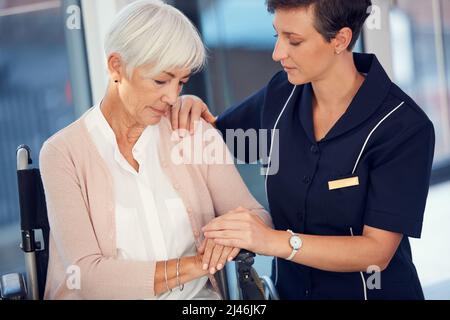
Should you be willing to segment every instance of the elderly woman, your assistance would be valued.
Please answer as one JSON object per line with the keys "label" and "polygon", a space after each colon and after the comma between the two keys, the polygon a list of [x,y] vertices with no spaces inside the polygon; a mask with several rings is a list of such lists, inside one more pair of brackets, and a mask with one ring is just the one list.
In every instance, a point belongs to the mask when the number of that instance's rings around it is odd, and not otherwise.
{"label": "elderly woman", "polygon": [[[216,216],[232,212],[259,216],[261,223],[271,224],[270,217],[249,193],[233,164],[179,162],[177,156],[190,150],[190,144],[171,139],[172,131],[166,115],[170,107],[176,104],[183,86],[192,74],[204,64],[205,50],[195,28],[185,16],[176,9],[159,1],[137,1],[119,13],[106,37],[105,46],[110,82],[104,99],[72,124],[49,139],[41,150],[40,163],[51,229],[49,262],[45,299],[219,299],[220,295],[213,275],[216,269],[207,270],[202,261],[214,260],[219,270],[229,260],[237,255],[238,249],[217,245],[212,241],[202,242],[201,228]],[[213,128],[215,136],[212,143],[215,148],[225,149],[220,136]],[[204,124],[199,133],[204,133],[212,126]],[[200,151],[206,150],[207,145],[202,143]]]}

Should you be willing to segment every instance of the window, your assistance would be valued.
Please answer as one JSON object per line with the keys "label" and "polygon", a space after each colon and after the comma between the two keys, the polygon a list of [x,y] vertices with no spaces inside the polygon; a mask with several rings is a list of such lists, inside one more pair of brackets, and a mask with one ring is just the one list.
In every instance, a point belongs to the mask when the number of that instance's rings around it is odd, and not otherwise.
{"label": "window", "polygon": [[[0,251],[0,274],[21,270],[24,258],[18,247],[20,234],[19,229],[19,208],[16,175],[16,157],[15,152],[18,145],[25,144],[30,146],[34,163],[37,167],[39,151],[44,141],[57,131],[75,120],[78,113],[75,108],[74,97],[76,95],[75,101],[80,101],[80,95],[71,81],[72,67],[68,57],[69,52],[66,46],[66,39],[75,35],[66,33],[66,6],[77,2],[72,1],[2,0],[0,4],[0,182]],[[77,69],[82,70],[85,66],[80,65]],[[71,51],[80,57],[80,52]],[[89,95],[89,89],[82,94]]]}
{"label": "window", "polygon": [[450,85],[448,80],[450,75],[450,16],[442,14],[450,9],[450,1],[442,1],[398,0],[390,15],[392,36],[392,49],[395,81],[404,90],[423,108],[435,125],[436,137],[435,163],[438,167],[450,161]]}
{"label": "window", "polygon": [[271,57],[275,42],[274,33],[272,26],[272,17],[267,11],[264,2],[259,0],[249,0],[245,1],[233,0],[222,0],[212,1],[200,0],[201,14],[201,27],[205,43],[209,49],[208,69],[210,104],[216,113],[221,113],[226,108],[242,100],[257,90],[263,87],[280,68],[278,63],[273,62]]}
{"label": "window", "polygon": [[417,103],[428,115],[435,127],[436,139],[435,160],[432,177],[432,183],[447,182],[432,186],[429,193],[425,215],[422,236],[421,240],[411,238],[411,246],[413,250],[414,261],[427,299],[448,299],[450,294],[450,279],[447,273],[450,265],[450,259],[448,253],[449,236],[446,227],[448,220],[448,197],[450,185],[450,95],[450,16],[443,13],[448,13],[450,9],[450,0],[433,0],[429,1],[411,0],[397,0],[390,13],[392,57],[394,69],[394,81],[414,99]]}

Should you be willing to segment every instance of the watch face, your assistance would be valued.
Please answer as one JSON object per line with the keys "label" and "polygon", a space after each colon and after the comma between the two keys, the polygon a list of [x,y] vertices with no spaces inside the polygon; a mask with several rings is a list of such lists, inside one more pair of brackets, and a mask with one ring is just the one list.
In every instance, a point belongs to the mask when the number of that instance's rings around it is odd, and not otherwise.
{"label": "watch face", "polygon": [[290,243],[291,247],[295,250],[298,250],[300,247],[302,243],[301,239],[297,236],[292,236],[290,239]]}

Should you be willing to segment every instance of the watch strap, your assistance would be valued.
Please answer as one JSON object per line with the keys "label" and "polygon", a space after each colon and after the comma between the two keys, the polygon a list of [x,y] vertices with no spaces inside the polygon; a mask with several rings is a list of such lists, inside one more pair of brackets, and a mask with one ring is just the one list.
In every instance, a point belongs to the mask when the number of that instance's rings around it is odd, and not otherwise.
{"label": "watch strap", "polygon": [[[298,250],[291,247],[292,249],[292,251],[290,255],[285,259],[289,261],[290,261],[294,258],[295,254],[299,251]],[[293,231],[288,229],[287,232],[289,232],[291,235],[291,237],[295,235],[296,235]]]}

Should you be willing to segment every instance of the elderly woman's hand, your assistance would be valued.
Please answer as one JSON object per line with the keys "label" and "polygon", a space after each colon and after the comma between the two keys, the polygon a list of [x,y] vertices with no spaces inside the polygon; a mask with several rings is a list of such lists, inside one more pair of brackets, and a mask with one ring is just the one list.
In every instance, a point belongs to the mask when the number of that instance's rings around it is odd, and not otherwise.
{"label": "elderly woman's hand", "polygon": [[206,239],[214,239],[215,244],[219,245],[245,249],[261,255],[270,255],[270,247],[271,239],[274,234],[274,230],[265,224],[263,220],[259,216],[244,208],[239,208],[226,214],[216,218],[209,222],[206,226],[202,228]]}
{"label": "elderly woman's hand", "polygon": [[170,109],[170,117],[173,130],[178,130],[182,136],[184,132],[189,131],[191,135],[194,133],[194,129],[195,123],[199,121],[202,118],[207,122],[214,125],[217,118],[212,115],[209,110],[207,105],[201,99],[196,96],[190,95],[186,95],[179,97],[176,104]]}
{"label": "elderly woman's hand", "polygon": [[217,271],[221,270],[225,265],[226,263],[231,261],[237,256],[241,249],[227,246],[218,245],[211,239],[205,239],[198,251],[199,255],[203,255],[202,260],[202,264],[203,270],[209,270],[210,273],[213,274]]}

